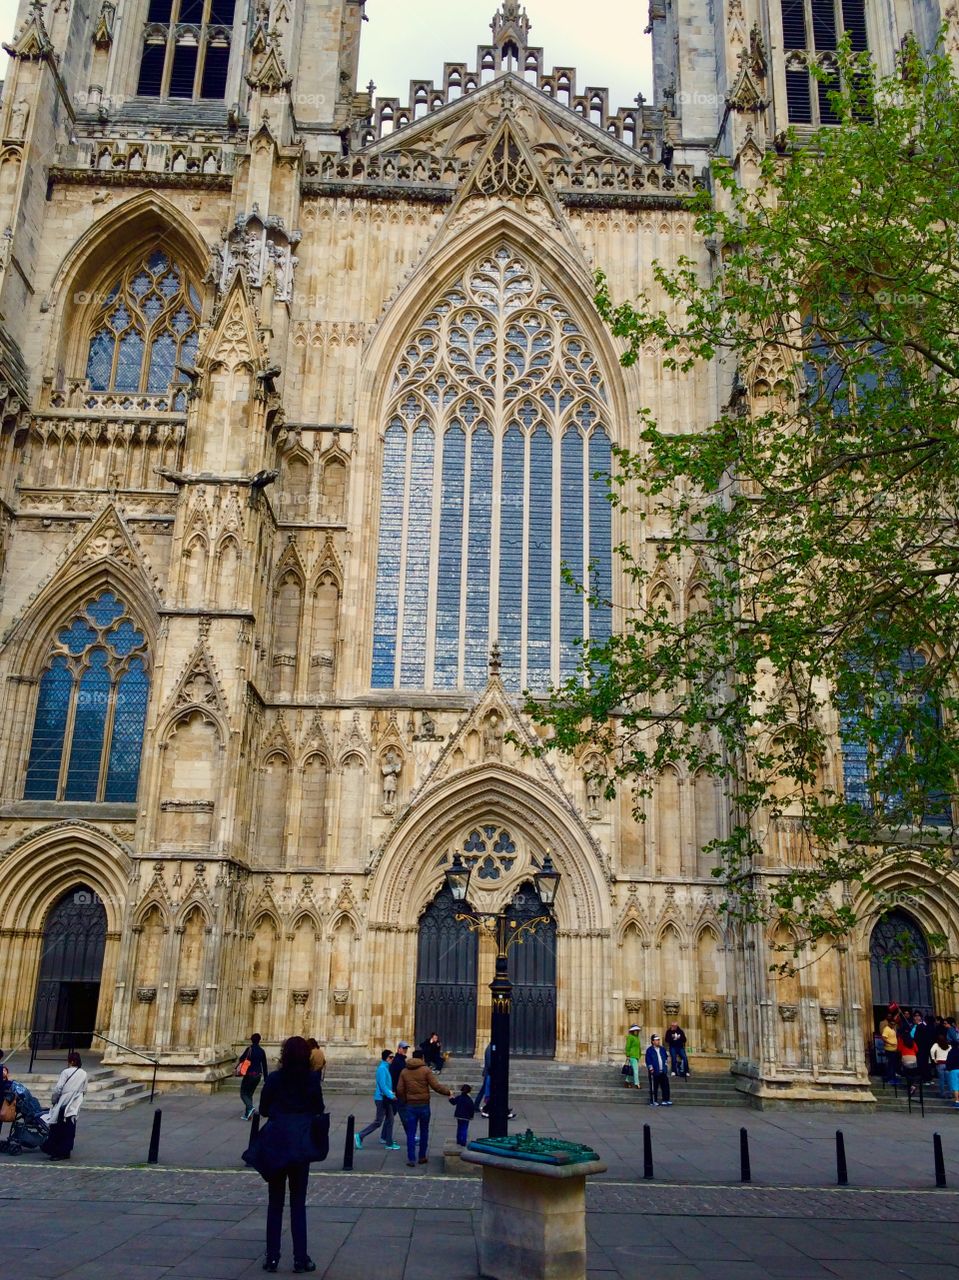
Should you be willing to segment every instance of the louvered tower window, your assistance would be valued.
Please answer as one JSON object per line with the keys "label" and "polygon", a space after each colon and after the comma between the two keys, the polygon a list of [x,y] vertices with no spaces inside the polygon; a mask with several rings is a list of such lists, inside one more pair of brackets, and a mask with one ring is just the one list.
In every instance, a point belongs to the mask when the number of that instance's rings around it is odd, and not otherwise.
{"label": "louvered tower window", "polygon": [[236,0],[149,0],[137,92],[141,96],[196,100],[222,100],[225,96]]}
{"label": "louvered tower window", "polygon": [[865,0],[781,0],[783,47],[785,57],[788,118],[791,124],[819,126],[839,123],[829,95],[839,87],[838,77],[833,73],[823,79],[812,76],[809,67],[817,65],[830,73],[834,72],[835,63],[831,56],[843,35],[848,35],[854,52],[868,51],[865,14]]}
{"label": "louvered tower window", "polygon": [[[373,688],[477,689],[486,683],[490,645],[500,641],[503,682],[510,688],[540,690],[575,671],[583,637],[600,643],[610,635],[612,533],[608,481],[611,463],[610,416],[605,383],[587,337],[550,283],[512,247],[505,244],[473,261],[417,323],[394,370],[383,447],[372,665]],[[592,600],[563,576],[566,564],[576,582],[592,585]]]}
{"label": "louvered tower window", "polygon": [[130,617],[126,606],[109,590],[89,600],[55,636],[40,684],[23,798],[33,800],[135,802],[149,687],[145,636]]}

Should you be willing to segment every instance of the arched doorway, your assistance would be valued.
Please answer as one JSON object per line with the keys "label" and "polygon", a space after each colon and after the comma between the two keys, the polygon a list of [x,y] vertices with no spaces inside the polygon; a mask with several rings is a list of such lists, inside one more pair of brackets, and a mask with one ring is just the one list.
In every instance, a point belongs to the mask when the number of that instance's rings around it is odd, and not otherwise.
{"label": "arched doorway", "polygon": [[[556,1045],[556,921],[551,918],[548,924],[539,924],[534,932],[512,947],[509,956],[509,966],[513,989],[510,1042],[512,1056],[554,1058]],[[526,882],[511,903],[510,918],[521,922],[540,916],[553,914],[544,906],[532,882]]]}
{"label": "arched doorway", "polygon": [[463,908],[457,905],[445,884],[420,917],[418,941],[415,1022],[415,1041],[420,1043],[434,1032],[438,1033],[445,1049],[458,1055],[472,1056],[475,1049],[476,1031],[478,938],[464,923],[455,920],[455,912]]}
{"label": "arched doorway", "polygon": [[873,929],[870,945],[870,966],[875,1027],[884,1016],[889,1003],[932,1011],[933,997],[928,945],[922,930],[915,920],[905,912],[897,909],[880,919]]}
{"label": "arched doorway", "polygon": [[41,1034],[40,1045],[44,1047],[80,1048],[89,1046],[95,1029],[107,928],[106,911],[97,894],[86,885],[77,885],[64,894],[51,908],[45,921],[33,1029]]}

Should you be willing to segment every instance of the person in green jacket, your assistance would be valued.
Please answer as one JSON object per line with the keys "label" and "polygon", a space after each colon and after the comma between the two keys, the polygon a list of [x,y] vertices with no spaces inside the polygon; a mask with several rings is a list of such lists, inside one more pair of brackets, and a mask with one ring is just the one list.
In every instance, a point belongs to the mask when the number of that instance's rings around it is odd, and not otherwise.
{"label": "person in green jacket", "polygon": [[639,1088],[639,1065],[642,1054],[642,1047],[640,1037],[640,1027],[634,1023],[629,1029],[626,1039],[624,1053],[632,1069],[633,1081],[631,1086],[627,1080],[627,1087]]}

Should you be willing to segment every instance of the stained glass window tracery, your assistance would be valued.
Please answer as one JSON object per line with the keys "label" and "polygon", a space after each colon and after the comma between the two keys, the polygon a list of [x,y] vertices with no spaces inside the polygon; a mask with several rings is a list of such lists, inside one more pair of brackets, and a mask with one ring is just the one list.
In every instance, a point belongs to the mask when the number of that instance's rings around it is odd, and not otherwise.
{"label": "stained glass window tracery", "polygon": [[[157,247],[144,258],[132,262],[99,302],[91,322],[86,375],[91,391],[162,394],[177,383],[185,384],[186,377],[176,366],[192,366],[196,355],[201,307],[200,295],[182,268]],[[185,408],[185,390],[174,395],[174,408],[182,412]]]}
{"label": "stained glass window tracery", "polygon": [[86,602],[68,625],[57,631],[40,685],[24,793],[25,799],[82,801],[135,802],[149,689],[146,640],[120,600],[109,590]]}
{"label": "stained glass window tracery", "polygon": [[[610,632],[608,600],[611,589],[612,525],[606,485],[612,461],[607,396],[599,365],[571,312],[534,267],[506,244],[475,259],[416,326],[395,366],[384,439],[372,670],[373,687],[476,688],[486,683],[491,640],[500,640],[503,682],[510,688],[541,690],[575,671],[581,638],[604,639]],[[600,604],[563,582],[562,564],[603,596]]]}

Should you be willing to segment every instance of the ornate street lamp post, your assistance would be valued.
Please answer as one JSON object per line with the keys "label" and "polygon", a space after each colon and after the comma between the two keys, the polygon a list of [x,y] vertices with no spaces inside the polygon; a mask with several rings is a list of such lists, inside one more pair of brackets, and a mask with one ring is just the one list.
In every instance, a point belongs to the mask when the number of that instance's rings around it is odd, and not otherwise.
{"label": "ornate street lamp post", "polygon": [[[512,984],[509,977],[508,954],[512,946],[534,932],[539,925],[551,922],[551,913],[522,921],[513,918],[509,903],[500,913],[477,912],[469,908],[456,914],[454,919],[466,923],[471,932],[484,929],[494,937],[496,945],[496,958],[494,978],[490,985],[492,996],[490,1088],[489,1105],[489,1137],[503,1137],[507,1135]],[[533,876],[540,899],[545,907],[553,907],[560,877],[547,850],[541,869]],[[466,904],[472,868],[464,864],[460,854],[456,853],[446,873],[446,880],[454,901]]]}

